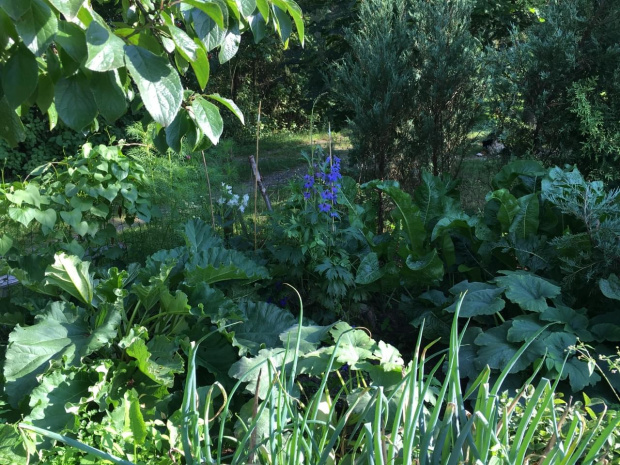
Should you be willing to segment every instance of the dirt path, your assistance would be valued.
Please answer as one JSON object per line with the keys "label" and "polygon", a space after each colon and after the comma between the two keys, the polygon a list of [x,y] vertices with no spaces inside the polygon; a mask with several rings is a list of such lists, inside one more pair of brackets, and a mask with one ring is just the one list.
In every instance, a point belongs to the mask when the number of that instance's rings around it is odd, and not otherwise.
{"label": "dirt path", "polygon": [[[269,190],[275,187],[284,185],[292,179],[303,177],[307,173],[308,167],[305,161],[300,160],[298,166],[292,167],[288,167],[280,171],[271,172],[265,175],[261,174],[264,185]],[[350,145],[347,141],[342,140],[338,141],[334,141],[332,147],[332,153],[345,161],[350,149]],[[282,151],[276,150],[272,150],[264,153],[259,153],[259,172],[261,161],[282,159]],[[253,178],[243,183],[243,190],[247,192],[254,190],[254,180]],[[320,145],[327,153],[329,140],[318,140],[314,141],[314,145]],[[298,145],[299,153],[303,150],[309,151],[312,148],[310,144]]]}

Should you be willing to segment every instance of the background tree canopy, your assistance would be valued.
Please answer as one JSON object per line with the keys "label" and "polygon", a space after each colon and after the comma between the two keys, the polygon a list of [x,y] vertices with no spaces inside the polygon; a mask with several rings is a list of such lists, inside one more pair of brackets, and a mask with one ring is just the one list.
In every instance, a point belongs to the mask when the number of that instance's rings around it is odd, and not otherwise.
{"label": "background tree canopy", "polygon": [[223,121],[216,103],[228,108],[243,122],[243,115],[232,101],[217,94],[202,94],[189,89],[181,77],[192,75],[195,90],[204,91],[209,80],[211,61],[226,63],[238,52],[242,33],[249,29],[258,43],[272,28],[286,45],[295,27],[302,43],[305,39],[301,8],[292,0],[222,0],[203,2],[198,0],[153,2],[149,0],[115,2],[112,10],[109,4],[99,11],[100,5],[81,0],[29,0],[17,2],[6,0],[0,2],[0,64],[1,68],[0,111],[0,135],[13,146],[27,137],[20,116],[33,106],[49,116],[50,127],[54,127],[59,119],[76,131],[97,128],[99,115],[110,124],[129,110],[144,106],[159,128],[160,141],[177,150],[184,135],[196,149],[218,142],[223,130]]}

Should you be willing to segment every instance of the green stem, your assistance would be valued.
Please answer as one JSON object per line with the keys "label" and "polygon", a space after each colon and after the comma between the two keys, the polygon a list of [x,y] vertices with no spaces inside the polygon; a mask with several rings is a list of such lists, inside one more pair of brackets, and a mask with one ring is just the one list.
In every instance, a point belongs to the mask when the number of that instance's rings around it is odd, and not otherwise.
{"label": "green stem", "polygon": [[138,301],[132,312],[132,314],[128,322],[126,329],[126,336],[128,336],[134,320],[136,316],[138,308],[140,307],[140,301]]}

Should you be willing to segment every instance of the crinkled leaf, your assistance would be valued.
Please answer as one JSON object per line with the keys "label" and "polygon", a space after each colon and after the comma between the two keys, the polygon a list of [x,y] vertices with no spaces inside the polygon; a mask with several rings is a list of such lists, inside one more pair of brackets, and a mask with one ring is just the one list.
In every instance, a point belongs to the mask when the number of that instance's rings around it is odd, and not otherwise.
{"label": "crinkled leaf", "polygon": [[521,176],[536,177],[541,177],[545,175],[546,171],[540,162],[532,160],[518,160],[504,166],[497,175],[496,174],[492,181],[493,188],[497,190],[502,189],[512,189]]}
{"label": "crinkled leaf", "polygon": [[91,328],[86,321],[85,310],[78,309],[66,302],[54,302],[48,306],[47,312],[39,316],[36,324],[25,328],[18,326],[10,333],[4,368],[5,390],[12,405],[16,406],[20,399],[29,394],[37,383],[36,379],[47,367],[47,362],[51,360],[63,360],[67,363],[79,363],[83,358],[109,343],[116,335],[116,329],[121,319],[119,311],[113,310],[108,312],[104,321],[95,329]]}
{"label": "crinkled leaf", "polygon": [[569,359],[564,367],[564,374],[568,376],[572,392],[578,393],[583,391],[585,387],[592,385],[592,386],[599,382],[601,378],[596,372],[590,373],[588,365],[586,362],[579,360],[575,357],[568,358]]}
{"label": "crinkled leaf", "polygon": [[519,209],[510,227],[510,232],[514,233],[517,239],[525,240],[538,233],[539,221],[539,202],[537,194],[530,194],[518,198]]}
{"label": "crinkled leaf", "polygon": [[233,337],[233,345],[239,348],[239,355],[250,354],[257,354],[261,348],[269,348],[283,346],[279,335],[296,324],[297,320],[289,311],[265,302],[255,302],[247,301],[240,304],[239,308],[243,318],[243,323],[234,326],[229,330]]}
{"label": "crinkled leaf", "polygon": [[[505,301],[500,297],[504,290],[503,288],[488,284],[475,282],[470,283],[466,280],[450,288],[450,293],[457,296],[465,291],[466,293],[461,304],[459,316],[464,318],[468,318],[481,315],[491,315],[500,311],[505,307]],[[445,310],[451,313],[454,313],[458,304],[456,301]]]}
{"label": "crinkled leaf", "polygon": [[380,267],[377,253],[371,252],[364,257],[357,270],[355,281],[356,284],[367,285],[379,280],[384,274]]}
{"label": "crinkled leaf", "polygon": [[124,418],[125,430],[131,432],[131,436],[135,444],[139,445],[143,445],[148,435],[147,428],[141,410],[141,401],[136,389],[132,389],[126,392],[125,392],[123,405],[124,407]]}
{"label": "crinkled leaf", "polygon": [[[547,324],[540,320],[537,315],[528,314],[530,315],[522,315],[518,316],[512,320],[512,325],[508,331],[508,335],[507,337],[508,341],[517,343],[524,342]],[[540,337],[546,336],[549,332],[543,332]]]}
{"label": "crinkled leaf", "polygon": [[386,182],[372,181],[362,187],[370,187],[379,189],[388,195],[394,203],[397,209],[392,214],[397,219],[403,221],[403,229],[409,240],[412,253],[422,253],[424,241],[426,237],[426,232],[419,208],[413,202],[410,195],[400,189],[398,183],[385,181]]}
{"label": "crinkled leaf", "polygon": [[169,263],[160,267],[158,274],[149,277],[149,284],[136,283],[131,287],[131,292],[137,296],[145,312],[147,312],[153,308],[161,299],[163,294],[169,290],[166,282],[174,265]]}
{"label": "crinkled leaf", "polygon": [[259,398],[264,400],[267,396],[271,387],[271,380],[269,376],[269,370],[268,363],[272,363],[273,367],[272,371],[278,369],[284,365],[291,362],[295,356],[294,352],[280,348],[274,349],[261,349],[256,356],[251,358],[243,357],[231,366],[228,374],[232,377],[248,383],[245,388],[246,391],[254,395],[257,390],[257,385],[260,377],[260,384],[258,387],[258,394]]}
{"label": "crinkled leaf", "polygon": [[439,280],[443,278],[444,272],[443,262],[439,257],[436,250],[434,248],[431,252],[418,259],[414,259],[412,255],[409,255],[406,260],[406,264],[416,282],[420,284],[428,284]]}
{"label": "crinkled leaf", "polygon": [[68,293],[83,303],[90,305],[93,299],[93,276],[89,274],[89,269],[90,263],[81,260],[77,257],[60,253],[55,255],[55,263],[49,266],[45,272],[46,282],[50,285],[55,286]]}
{"label": "crinkled leaf", "polygon": [[223,242],[220,236],[214,232],[211,226],[200,219],[196,218],[187,222],[184,227],[184,235],[187,245],[193,253],[215,247],[223,247]]}
{"label": "crinkled leaf", "polygon": [[140,93],[143,103],[155,121],[164,127],[172,123],[181,105],[183,97],[183,89],[179,76],[166,58],[159,56],[144,48],[132,45],[125,46],[126,65]]}
{"label": "crinkled leaf", "polygon": [[194,284],[201,282],[208,284],[212,284],[223,281],[234,280],[247,280],[254,281],[268,277],[268,273],[266,269],[248,258],[242,253],[236,250],[229,250],[218,247],[214,247],[196,253],[188,262],[185,266],[187,283]]}
{"label": "crinkled leaf", "polygon": [[129,335],[119,342],[119,346],[125,349],[126,353],[137,360],[140,371],[159,384],[172,388],[174,381],[174,375],[183,372],[184,368],[183,360],[178,353],[178,344],[163,335],[157,335],[149,341],[145,342],[147,336],[146,331],[141,331],[132,329]]}
{"label": "crinkled leaf", "polygon": [[561,291],[560,287],[554,285],[550,283],[542,278],[527,272],[522,272],[500,271],[500,273],[507,275],[503,277],[498,277],[494,280],[500,285],[506,288],[506,297],[514,303],[515,303],[525,310],[540,312],[544,311],[548,306],[546,299],[551,299],[559,295]]}
{"label": "crinkled leaf", "polygon": [[82,398],[88,397],[91,381],[88,373],[83,371],[64,373],[59,369],[43,377],[41,383],[31,392],[29,404],[32,410],[25,420],[41,428],[56,432],[61,431],[67,427],[73,430],[76,420],[75,414],[67,412],[65,405],[70,404],[78,404]]}
{"label": "crinkled leaf", "polygon": [[17,426],[5,423],[0,425],[0,464],[5,465],[29,465],[29,458],[27,454],[23,443],[23,439],[17,427]]}
{"label": "crinkled leaf", "polygon": [[340,363],[347,364],[353,369],[356,369],[358,363],[372,357],[374,351],[377,347],[376,343],[371,338],[364,330],[358,329],[351,331],[352,327],[347,322],[340,322],[333,327],[330,332],[335,342],[340,340],[340,343],[336,350],[336,358]]}
{"label": "crinkled leaf", "polygon": [[519,203],[514,195],[512,195],[506,188],[489,193],[486,197],[487,204],[485,206],[485,219],[488,225],[492,226],[493,224],[498,222],[501,226],[501,231],[508,232],[512,223],[520,208]]}
{"label": "crinkled leaf", "polygon": [[[301,336],[299,348],[299,353],[302,354],[316,350],[329,333],[331,326],[303,325],[301,329]],[[278,336],[285,348],[288,343],[290,348],[295,347],[299,326],[295,324]]]}
{"label": "crinkled leaf", "polygon": [[[477,355],[476,363],[483,366],[488,365],[493,369],[501,370],[505,368],[512,358],[520,348],[521,344],[509,342],[507,338],[511,323],[505,323],[498,327],[491,328],[476,337],[475,344],[480,346]],[[523,370],[529,367],[532,362],[537,358],[537,354],[532,354],[532,351],[528,349],[515,363],[510,372],[515,373]]]}

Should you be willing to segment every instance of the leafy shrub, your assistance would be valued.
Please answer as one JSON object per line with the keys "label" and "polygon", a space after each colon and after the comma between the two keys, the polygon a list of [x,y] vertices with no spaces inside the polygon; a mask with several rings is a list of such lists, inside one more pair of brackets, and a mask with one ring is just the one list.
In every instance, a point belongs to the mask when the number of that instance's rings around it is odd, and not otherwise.
{"label": "leafy shrub", "polygon": [[579,0],[559,1],[550,1],[540,13],[544,21],[535,23],[526,30],[512,32],[512,45],[496,52],[491,74],[495,90],[491,112],[498,116],[500,129],[505,131],[508,146],[518,155],[531,154],[553,163],[576,163],[586,175],[592,174],[608,181],[618,177],[616,168],[619,154],[617,123],[619,107],[618,71],[620,63],[619,32],[620,10],[617,2]]}
{"label": "leafy shrub", "polygon": [[332,90],[353,110],[350,123],[354,148],[351,159],[360,169],[362,180],[395,178],[409,186],[419,183],[422,170],[428,168],[436,175],[440,173],[457,174],[461,159],[469,145],[468,134],[480,115],[480,100],[484,91],[483,80],[480,76],[481,52],[469,31],[472,2],[462,1],[375,0],[360,4],[358,30],[349,32],[348,38],[352,51],[332,69]]}

